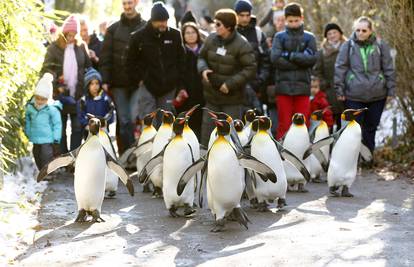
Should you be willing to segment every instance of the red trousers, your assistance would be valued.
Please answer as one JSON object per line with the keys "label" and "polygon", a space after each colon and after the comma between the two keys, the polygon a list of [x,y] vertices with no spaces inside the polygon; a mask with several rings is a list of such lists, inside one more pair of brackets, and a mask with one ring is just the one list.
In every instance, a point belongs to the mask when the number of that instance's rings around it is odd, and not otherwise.
{"label": "red trousers", "polygon": [[308,125],[310,113],[310,101],[309,96],[301,95],[296,96],[284,95],[276,95],[276,101],[278,112],[278,123],[277,134],[276,139],[278,140],[283,137],[288,130],[292,122],[292,118],[295,113],[301,113],[305,115],[307,125]]}

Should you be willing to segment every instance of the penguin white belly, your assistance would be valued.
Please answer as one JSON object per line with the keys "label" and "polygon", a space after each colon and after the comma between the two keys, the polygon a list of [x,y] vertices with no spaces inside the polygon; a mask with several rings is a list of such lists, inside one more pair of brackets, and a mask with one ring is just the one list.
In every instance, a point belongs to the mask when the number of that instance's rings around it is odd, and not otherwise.
{"label": "penguin white belly", "polygon": [[194,197],[194,178],[190,179],[185,188],[181,196],[177,196],[177,186],[181,176],[184,172],[192,163],[190,149],[185,140],[181,138],[182,139],[174,139],[168,146],[164,154],[163,169],[163,191],[164,201],[167,209],[170,209],[173,204],[175,207],[179,207],[184,204],[193,205]]}
{"label": "penguin white belly", "polygon": [[208,145],[208,149],[210,149],[217,137],[217,128],[216,128],[211,132]]}
{"label": "penguin white belly", "polygon": [[[284,147],[291,152],[302,161],[308,170],[310,170],[310,164],[309,159],[302,160],[304,153],[309,146],[310,142],[308,132],[306,126],[291,126],[287,134],[283,143]],[[298,183],[306,183],[306,181],[301,173],[288,161],[284,161],[283,164],[285,170],[287,182],[291,184]]]}
{"label": "penguin white belly", "polygon": [[244,131],[240,132],[237,133],[240,141],[241,145],[244,146],[248,143],[248,137]]}
{"label": "penguin white belly", "polygon": [[77,156],[75,165],[74,184],[75,194],[78,206],[78,210],[84,209],[88,211],[98,210],[101,213],[101,206],[104,198],[106,175],[106,160],[104,151],[98,137],[92,136],[81,148]]}
{"label": "penguin white belly", "polygon": [[256,182],[255,193],[258,199],[259,203],[265,201],[269,200],[273,200],[279,197],[284,199],[286,198],[287,184],[286,176],[280,155],[274,143],[271,139],[269,135],[260,133],[255,135],[252,141],[251,150],[251,154],[258,159],[270,167],[277,175],[277,180],[276,184],[270,181],[264,182],[261,178],[257,176]]}
{"label": "penguin white belly", "polygon": [[327,176],[328,184],[330,186],[338,186],[345,185],[350,187],[356,178],[358,158],[360,152],[361,140],[361,130],[359,126],[355,122],[355,125],[349,125],[340,136],[333,149],[330,163]]}
{"label": "penguin white belly", "polygon": [[[187,126],[186,125],[183,132],[183,136],[184,138],[191,147],[194,159],[194,161],[196,161],[201,158],[200,157],[200,147],[199,142],[197,137],[191,129]],[[194,182],[195,189],[199,188],[201,180],[201,171],[199,171],[196,176]]]}
{"label": "penguin white belly", "polygon": [[[152,152],[152,148],[151,148],[148,153],[146,153],[142,155],[136,155],[137,157],[136,165],[137,169],[137,173],[139,173],[141,172],[143,168],[151,158]],[[143,131],[140,138],[138,142],[138,145],[140,145],[145,142],[151,139],[156,135],[157,131],[152,127],[146,127]]]}
{"label": "penguin white belly", "polygon": [[210,189],[210,193],[211,199],[207,200],[212,202],[211,209],[212,209],[212,213],[216,215],[216,220],[221,219],[235,208],[240,206],[240,202],[244,187],[243,189],[242,175],[244,171],[240,165],[233,149],[229,143],[221,140],[217,140],[210,152],[208,166],[208,177],[207,182]]}
{"label": "penguin white belly", "polygon": [[251,127],[251,123],[249,123],[251,122],[247,123],[243,129],[243,132],[248,139],[249,139],[252,131]]}
{"label": "penguin white belly", "polygon": [[[118,176],[114,173],[107,166],[106,176],[105,191],[117,191],[118,185]],[[112,145],[109,143],[111,142],[108,135],[103,132],[99,132],[99,139],[101,143],[105,149],[114,159],[116,158],[115,151],[114,152]]]}
{"label": "penguin white belly", "polygon": [[[319,176],[323,173],[323,170],[321,165],[314,155],[310,155],[310,173],[312,178]],[[320,140],[329,136],[329,130],[325,122],[321,122],[321,123],[315,131],[315,134],[314,143],[318,142]],[[325,146],[320,149],[324,156],[327,161],[329,161],[329,157],[330,155],[329,150],[329,146]]]}
{"label": "penguin white belly", "polygon": [[[171,126],[162,125],[157,133],[157,134],[154,139],[151,156],[151,158],[159,154],[168,142],[172,135],[172,130]],[[162,171],[162,166],[156,166],[150,176],[151,180],[155,187],[162,188],[162,178],[163,180]]]}

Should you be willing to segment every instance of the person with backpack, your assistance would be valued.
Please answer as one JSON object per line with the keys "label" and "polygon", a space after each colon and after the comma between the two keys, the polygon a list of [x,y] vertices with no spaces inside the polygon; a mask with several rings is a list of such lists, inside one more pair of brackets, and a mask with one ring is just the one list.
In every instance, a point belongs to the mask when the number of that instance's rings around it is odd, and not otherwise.
{"label": "person with backpack", "polygon": [[252,17],[252,9],[253,7],[249,0],[240,0],[235,3],[234,10],[236,11],[238,19],[237,30],[241,35],[245,37],[252,47],[254,51],[257,64],[257,74],[255,78],[247,84],[246,88],[247,108],[254,108],[263,114],[262,107],[262,103],[257,96],[264,96],[265,83],[268,79],[270,66],[269,51],[266,42],[266,37],[260,28],[256,24],[256,19]]}
{"label": "person with backpack", "polygon": [[339,101],[344,101],[345,109],[355,109],[368,108],[368,110],[357,117],[357,121],[361,124],[363,143],[373,152],[375,148],[375,136],[386,101],[389,100],[395,96],[396,78],[394,66],[389,47],[385,42],[377,37],[373,27],[373,21],[367,17],[360,17],[354,23],[354,31],[348,41],[343,44],[341,48],[335,64],[335,75],[334,80],[336,92]]}
{"label": "person with backpack", "polygon": [[286,21],[286,29],[276,34],[273,41],[271,53],[271,62],[275,70],[276,101],[278,109],[278,125],[276,138],[281,139],[288,130],[291,124],[291,118],[296,113],[303,113],[309,119],[310,105],[311,70],[317,59],[316,51],[317,51],[315,38],[313,34],[304,30],[302,7],[296,3],[290,3],[284,9]]}

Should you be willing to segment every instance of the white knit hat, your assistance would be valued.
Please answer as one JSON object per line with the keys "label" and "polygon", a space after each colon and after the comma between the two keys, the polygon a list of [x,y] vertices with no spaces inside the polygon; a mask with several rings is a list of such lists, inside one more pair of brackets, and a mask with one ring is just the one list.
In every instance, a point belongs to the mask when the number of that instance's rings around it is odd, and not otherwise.
{"label": "white knit hat", "polygon": [[53,75],[49,73],[45,73],[41,79],[39,81],[36,86],[34,94],[48,99],[52,98],[53,86],[52,81],[53,83]]}

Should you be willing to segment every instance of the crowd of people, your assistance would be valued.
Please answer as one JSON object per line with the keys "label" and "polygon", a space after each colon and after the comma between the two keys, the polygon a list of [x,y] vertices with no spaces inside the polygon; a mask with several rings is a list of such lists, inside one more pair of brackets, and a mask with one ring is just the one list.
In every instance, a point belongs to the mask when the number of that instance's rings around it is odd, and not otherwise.
{"label": "crowd of people", "polygon": [[[163,2],[155,2],[152,7],[150,21],[145,21],[137,11],[138,0],[122,0],[123,10],[119,20],[110,25],[100,34],[92,33],[87,18],[74,14],[67,17],[61,28],[56,30],[56,39],[48,44],[40,79],[32,98],[27,105],[25,133],[34,145],[33,153],[39,169],[55,156],[75,149],[80,146],[87,130],[88,113],[105,119],[112,124],[116,113],[116,129],[118,151],[120,155],[135,142],[134,130],[141,124],[145,115],[159,108],[177,113],[187,110],[195,104],[200,104],[211,110],[225,112],[234,118],[243,119],[244,112],[251,108],[270,117],[272,121],[272,132],[276,139],[282,139],[290,127],[292,116],[296,113],[303,113],[309,122],[310,113],[316,110],[324,110],[324,118],[332,132],[341,128],[341,112],[348,108],[369,108],[358,120],[362,127],[363,142],[372,152],[375,147],[375,135],[386,101],[394,96],[395,86],[395,72],[389,46],[376,34],[372,20],[365,16],[355,20],[353,31],[348,39],[340,26],[334,23],[325,24],[323,40],[319,49],[314,34],[305,30],[303,8],[298,4],[277,0],[262,21],[258,22],[253,13],[253,7],[249,0],[238,0],[232,9],[221,9],[216,12],[213,19],[207,16],[197,19],[190,10],[181,16],[176,29],[168,26],[169,14]],[[191,118],[190,125],[205,147],[214,126],[207,111],[199,108]],[[70,148],[66,136],[68,120],[70,120]]]}

